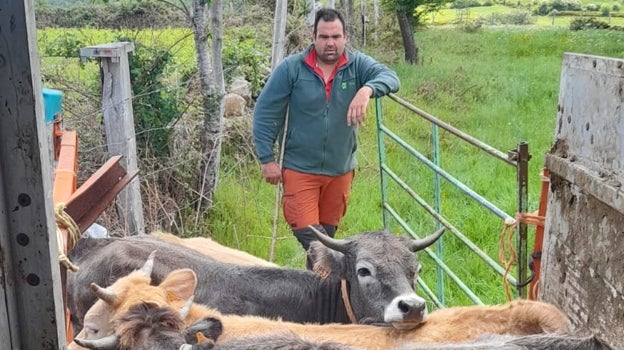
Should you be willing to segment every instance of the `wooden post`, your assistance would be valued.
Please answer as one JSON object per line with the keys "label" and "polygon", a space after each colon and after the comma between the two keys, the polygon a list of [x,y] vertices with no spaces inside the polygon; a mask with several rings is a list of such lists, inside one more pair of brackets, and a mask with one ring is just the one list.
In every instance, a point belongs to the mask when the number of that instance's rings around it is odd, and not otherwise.
{"label": "wooden post", "polygon": [[624,218],[624,133],[623,102],[624,59],[566,53],[563,58],[559,95],[554,147],[545,155],[545,166],[550,170],[550,190],[544,232],[539,297],[559,306],[569,317],[575,334],[597,334],[614,349],[624,349],[624,279],[624,242],[623,238]]}
{"label": "wooden post", "polygon": [[52,201],[52,170],[48,136],[44,119],[39,60],[37,48],[34,6],[33,1],[0,0],[0,285],[0,349],[66,349],[65,341],[64,318],[61,296],[61,282],[58,255],[58,246]]}
{"label": "wooden post", "polygon": [[[134,44],[127,42],[116,42],[83,48],[79,51],[81,58],[94,57],[99,58],[102,71],[102,106],[107,138],[108,150],[111,155],[123,155],[122,162],[128,173],[138,172],[135,133],[132,104],[132,92],[131,88],[128,58],[128,53],[134,51]],[[134,178],[125,189],[120,192],[117,198],[117,211],[126,229],[127,234],[132,235],[145,233],[139,178]]]}

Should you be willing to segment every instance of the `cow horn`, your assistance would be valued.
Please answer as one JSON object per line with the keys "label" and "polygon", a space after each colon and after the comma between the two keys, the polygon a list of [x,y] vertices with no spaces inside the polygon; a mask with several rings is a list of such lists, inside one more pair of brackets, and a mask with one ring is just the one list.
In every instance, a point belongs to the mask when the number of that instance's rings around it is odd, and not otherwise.
{"label": "cow horn", "polygon": [[90,340],[76,338],[74,339],[75,343],[81,346],[89,349],[100,350],[116,350],[119,342],[119,339],[117,335],[113,334],[103,338],[98,339]]}
{"label": "cow horn", "polygon": [[415,252],[419,251],[426,248],[435,242],[444,232],[446,227],[442,227],[434,233],[424,238],[420,239],[416,239],[412,240],[409,247],[410,251]]}
{"label": "cow horn", "polygon": [[98,285],[94,283],[91,283],[91,288],[98,298],[102,300],[108,304],[113,304],[117,298],[117,295],[113,292],[104,288],[103,288]]}
{"label": "cow horn", "polygon": [[192,295],[185,303],[183,307],[181,308],[180,313],[181,318],[184,320],[186,319],[189,313],[194,300],[194,295]]}
{"label": "cow horn", "polygon": [[153,268],[156,250],[155,250],[151,252],[146,261],[142,267],[139,271],[140,272],[145,276],[149,278],[151,275]]}
{"label": "cow horn", "polygon": [[328,236],[320,231],[313,225],[309,225],[308,228],[310,228],[318,240],[325,246],[339,252],[344,253],[348,250],[348,241],[343,239],[336,239]]}

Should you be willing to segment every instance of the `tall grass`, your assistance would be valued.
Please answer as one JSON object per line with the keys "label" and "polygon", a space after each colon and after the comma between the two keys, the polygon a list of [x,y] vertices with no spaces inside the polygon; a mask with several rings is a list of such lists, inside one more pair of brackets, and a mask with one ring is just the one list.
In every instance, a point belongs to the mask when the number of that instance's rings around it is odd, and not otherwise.
{"label": "tall grass", "polygon": [[[422,60],[422,65],[398,64],[394,66],[403,83],[398,95],[417,106],[503,152],[515,148],[518,142],[529,142],[531,155],[529,185],[531,210],[537,210],[541,183],[539,176],[544,156],[553,142],[562,56],[564,51],[624,58],[623,33],[603,31],[573,32],[561,29],[489,29],[474,33],[467,33],[449,28],[437,28],[416,32]],[[212,236],[223,243],[246,250],[267,258],[275,208],[274,186],[263,183],[258,164],[247,164],[244,168],[227,170],[230,175],[222,178],[213,215],[207,221]],[[514,170],[507,165],[491,161],[481,153],[441,132],[442,167],[510,214],[515,214]],[[372,108],[365,126],[360,129],[359,165],[357,169],[348,212],[339,229],[338,237],[383,227],[381,207],[376,131]],[[501,220],[468,201],[462,193],[444,184],[442,212],[452,218],[453,223],[497,261],[499,235],[504,226]],[[444,239],[444,259],[486,304],[505,301],[502,277],[491,272],[480,259],[472,257],[466,249],[450,236]],[[428,154],[431,129],[429,125],[388,99],[384,99],[384,118],[393,130],[408,142],[418,145],[424,154]],[[412,161],[398,146],[388,146],[387,162],[428,200],[432,200],[431,176],[428,170]],[[304,263],[303,251],[284,223],[280,212],[276,261],[287,266],[302,267]],[[391,187],[389,191],[394,204],[420,235],[433,232],[432,222],[412,200]],[[446,279],[446,305],[469,304],[470,300]],[[432,260],[420,252],[424,267],[423,275],[428,285],[435,286],[437,279]]]}

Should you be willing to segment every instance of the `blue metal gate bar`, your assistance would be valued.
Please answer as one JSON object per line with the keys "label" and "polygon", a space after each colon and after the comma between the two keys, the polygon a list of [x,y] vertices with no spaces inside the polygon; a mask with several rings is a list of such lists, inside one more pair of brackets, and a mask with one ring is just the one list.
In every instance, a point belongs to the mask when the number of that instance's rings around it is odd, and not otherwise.
{"label": "blue metal gate bar", "polygon": [[[428,248],[426,248],[425,251],[436,263],[436,265],[440,267],[458,286],[475,304],[483,305],[483,302],[471,291],[469,287],[464,284],[461,280],[441,259]],[[417,238],[422,238],[417,236],[406,222],[398,215],[389,204],[384,204],[384,208],[390,212],[391,214],[399,223],[412,237]],[[439,300],[438,305],[443,305]]]}
{"label": "blue metal gate bar", "polygon": [[[437,133],[438,126],[504,162],[515,167],[517,175],[517,212],[524,212],[528,211],[528,188],[527,173],[529,156],[527,143],[520,143],[517,149],[506,154],[461,131],[408,103],[394,94],[388,95],[394,101],[432,123],[432,136],[433,162],[413,148],[390,130],[383,125],[381,99],[376,100],[377,127],[381,179],[384,227],[389,228],[390,224],[389,219],[390,215],[397,220],[410,234],[414,235],[409,227],[392,208],[388,202],[387,185],[386,176],[395,181],[431,215],[437,219],[436,228],[442,222],[454,235],[498,273],[517,288],[519,295],[525,297],[526,291],[523,284],[518,284],[515,278],[506,273],[504,269],[445,219],[440,212],[440,191],[439,176],[443,177],[469,197],[486,209],[508,222],[515,222],[515,218],[509,215],[443,170],[439,165],[439,151]],[[435,202],[436,209],[432,207],[394,173],[390,169],[385,160],[384,134],[388,136],[421,162],[434,171]],[[480,300],[442,261],[442,244],[438,241],[437,246],[438,255],[434,254],[427,249],[428,253],[438,266],[438,290],[439,298],[431,298],[435,304],[439,306],[444,304],[444,282],[440,277],[444,271],[475,303],[480,304]],[[527,255],[527,225],[520,222],[517,227],[518,279],[524,282],[527,273],[526,269]],[[434,293],[427,287],[422,287],[428,295]],[[420,280],[418,284],[425,285]]]}
{"label": "blue metal gate bar", "polygon": [[465,185],[441,168],[432,162],[419,152],[414,149],[386,127],[382,125],[378,128],[395,141],[411,154],[438,174],[439,174],[462,191],[467,195],[484,206],[486,208],[499,217],[503,219],[515,221],[514,217],[509,215],[497,207],[489,201]]}
{"label": "blue metal gate bar", "polygon": [[[481,258],[487,264],[493,268],[496,272],[502,276],[505,276],[505,269],[496,262],[486,253],[473,243],[469,238],[464,235],[442,215],[437,212],[421,197],[384,164],[382,164],[381,168],[386,173],[410,195],[420,205],[432,216],[439,222],[441,223],[459,239],[471,250]],[[413,232],[397,213],[393,209],[389,203],[385,202],[382,206],[413,236],[415,236]],[[507,274],[507,280],[514,285],[516,284],[516,279],[510,275]]]}
{"label": "blue metal gate bar", "polygon": [[444,303],[438,299],[434,292],[432,291],[420,277],[417,278],[417,283],[434,304],[439,308],[441,308],[445,307]]}
{"label": "blue metal gate bar", "polygon": [[455,135],[478,148],[511,165],[516,166],[516,162],[508,158],[508,155],[486,144],[479,140],[444,122],[424,111],[410,104],[406,101],[394,94],[390,94],[387,96],[404,107],[416,113],[423,118]]}
{"label": "blue metal gate bar", "polygon": [[[434,201],[434,208],[436,212],[442,214],[441,183],[440,175],[438,172],[434,172],[434,190],[435,196]],[[433,152],[432,156],[434,164],[439,167],[440,165],[439,139],[438,134],[438,126],[434,124],[431,127],[432,136],[431,136],[433,147]],[[445,303],[444,286],[444,270],[439,266],[436,267],[437,279],[437,289],[440,296],[439,303],[444,304]],[[443,243],[444,237],[440,237],[435,244],[437,258],[443,259]],[[441,224],[436,220],[436,230],[440,228]]]}

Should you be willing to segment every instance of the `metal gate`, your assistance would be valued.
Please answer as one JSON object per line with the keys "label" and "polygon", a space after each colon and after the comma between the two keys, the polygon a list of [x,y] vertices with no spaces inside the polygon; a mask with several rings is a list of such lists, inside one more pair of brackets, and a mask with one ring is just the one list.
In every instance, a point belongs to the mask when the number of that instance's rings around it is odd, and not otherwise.
{"label": "metal gate", "polygon": [[[436,287],[431,286],[419,276],[418,285],[437,307],[443,307],[450,291],[448,286],[452,284],[474,304],[484,304],[482,292],[475,291],[475,286],[465,282],[464,278],[450,268],[446,262],[446,257],[462,254],[444,248],[452,235],[453,240],[464,246],[469,252],[474,254],[496,275],[500,276],[501,283],[512,286],[516,296],[526,297],[528,280],[527,257],[527,224],[516,221],[516,213],[526,213],[528,208],[528,164],[530,157],[527,143],[521,142],[513,149],[506,153],[488,145],[412,105],[394,94],[390,94],[389,98],[398,105],[401,113],[406,112],[411,117],[421,118],[425,125],[430,125],[430,139],[424,141],[424,137],[401,137],[397,131],[403,129],[403,125],[395,125],[394,131],[384,122],[383,115],[382,99],[376,99],[376,111],[383,218],[385,229],[392,229],[398,225],[410,235],[417,238],[417,231],[426,232],[423,221],[433,218],[435,228],[446,226],[446,233],[435,245],[425,250],[428,256],[436,265],[434,280]],[[451,137],[478,153],[503,164],[511,170],[507,179],[515,189],[510,189],[516,194],[507,210],[513,210],[515,214],[509,214],[440,166],[440,132],[444,132],[445,140]],[[442,209],[448,200],[467,201],[484,209],[501,228],[507,223],[509,229],[515,231],[513,246],[515,273],[509,271],[511,261],[503,266],[482,249],[457,227],[459,220],[445,216]],[[418,204],[414,207],[424,210],[423,215],[416,215],[414,208],[407,208],[409,200]],[[457,194],[450,199],[446,197],[444,188],[453,187]],[[423,263],[425,270],[431,270],[431,265]],[[407,153],[409,157],[395,155],[400,152]],[[500,239],[498,230],[485,235],[496,234]]]}

